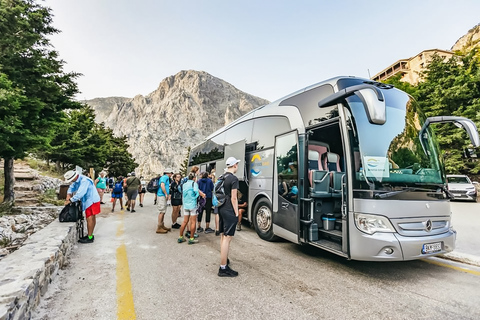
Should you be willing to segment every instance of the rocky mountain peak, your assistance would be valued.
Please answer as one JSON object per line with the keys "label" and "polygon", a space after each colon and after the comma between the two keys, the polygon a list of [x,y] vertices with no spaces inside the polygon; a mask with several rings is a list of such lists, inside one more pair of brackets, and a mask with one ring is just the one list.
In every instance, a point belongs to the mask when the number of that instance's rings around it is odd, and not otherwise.
{"label": "rocky mountain peak", "polygon": [[268,101],[248,94],[239,90],[232,85],[203,71],[184,70],[162,80],[156,90],[146,96],[138,95],[133,98],[98,98],[86,102],[95,109],[98,122],[103,122],[118,135],[127,135],[130,146],[129,150],[140,165],[138,169],[139,174],[150,175],[160,172],[166,167],[171,167],[178,170],[186,155],[186,148],[198,144],[207,136],[214,131],[257,107],[268,103]]}
{"label": "rocky mountain peak", "polygon": [[474,47],[478,47],[480,44],[480,24],[478,24],[471,29],[465,35],[458,39],[451,49],[452,51],[456,51],[467,52],[474,48]]}

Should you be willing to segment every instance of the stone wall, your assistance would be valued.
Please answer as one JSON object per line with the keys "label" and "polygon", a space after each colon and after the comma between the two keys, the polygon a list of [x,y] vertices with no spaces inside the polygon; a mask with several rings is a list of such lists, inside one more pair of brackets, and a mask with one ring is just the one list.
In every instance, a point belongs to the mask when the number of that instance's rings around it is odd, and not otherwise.
{"label": "stone wall", "polygon": [[61,223],[55,219],[50,225],[34,234],[26,240],[23,246],[0,261],[0,320],[30,319],[32,309],[38,305],[40,298],[46,291],[49,285],[56,276],[58,270],[66,265],[68,256],[77,240],[77,236],[75,223]]}

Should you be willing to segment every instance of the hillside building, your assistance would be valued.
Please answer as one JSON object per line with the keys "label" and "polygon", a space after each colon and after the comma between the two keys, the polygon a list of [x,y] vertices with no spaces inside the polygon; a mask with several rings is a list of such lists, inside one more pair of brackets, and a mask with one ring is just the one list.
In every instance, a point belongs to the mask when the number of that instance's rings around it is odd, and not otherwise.
{"label": "hillside building", "polygon": [[413,85],[418,84],[420,76],[420,72],[424,71],[428,65],[431,60],[433,55],[437,54],[445,60],[451,59],[455,52],[438,49],[431,49],[429,50],[425,50],[421,52],[415,56],[407,59],[403,59],[399,60],[393,64],[378,73],[372,77],[372,80],[379,81],[384,81],[398,74],[402,74],[401,81],[407,82]]}

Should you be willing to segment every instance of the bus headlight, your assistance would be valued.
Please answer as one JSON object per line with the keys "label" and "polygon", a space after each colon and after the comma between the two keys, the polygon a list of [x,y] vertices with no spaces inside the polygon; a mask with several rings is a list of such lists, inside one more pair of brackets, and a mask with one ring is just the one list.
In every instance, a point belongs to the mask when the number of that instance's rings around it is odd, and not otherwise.
{"label": "bus headlight", "polygon": [[376,232],[385,232],[392,233],[396,231],[388,218],[382,216],[376,215],[357,213],[354,214],[355,220],[355,224],[359,230],[368,234],[373,234]]}

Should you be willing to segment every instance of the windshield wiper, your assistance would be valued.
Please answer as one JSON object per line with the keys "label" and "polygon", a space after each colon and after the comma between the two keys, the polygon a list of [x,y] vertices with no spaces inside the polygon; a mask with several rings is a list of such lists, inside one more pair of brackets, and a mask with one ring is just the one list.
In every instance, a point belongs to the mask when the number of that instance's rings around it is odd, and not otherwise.
{"label": "windshield wiper", "polygon": [[402,193],[409,191],[424,191],[431,192],[434,190],[423,188],[411,187],[407,187],[401,190],[388,192],[380,194],[376,194],[375,197],[377,199],[381,199],[391,197],[396,195]]}
{"label": "windshield wiper", "polygon": [[418,183],[414,183],[417,185],[430,185],[435,186],[441,188],[442,191],[446,194],[448,199],[453,199],[454,197],[454,196],[448,189],[444,184],[436,184]]}

